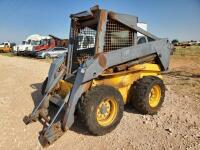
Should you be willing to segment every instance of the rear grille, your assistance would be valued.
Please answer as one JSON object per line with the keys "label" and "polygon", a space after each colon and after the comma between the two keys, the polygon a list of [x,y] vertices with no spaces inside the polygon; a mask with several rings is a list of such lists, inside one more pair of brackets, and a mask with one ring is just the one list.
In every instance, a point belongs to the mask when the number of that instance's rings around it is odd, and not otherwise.
{"label": "rear grille", "polygon": [[105,42],[104,47],[104,52],[120,49],[125,47],[129,47],[133,45],[133,35],[134,37],[133,31],[129,30],[131,29],[118,22],[110,19],[109,20],[107,23],[106,28]]}

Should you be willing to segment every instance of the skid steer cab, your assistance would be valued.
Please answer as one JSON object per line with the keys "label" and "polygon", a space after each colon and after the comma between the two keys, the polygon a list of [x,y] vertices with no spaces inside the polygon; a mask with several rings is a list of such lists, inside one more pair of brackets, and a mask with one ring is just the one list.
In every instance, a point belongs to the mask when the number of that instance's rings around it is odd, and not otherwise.
{"label": "skid steer cab", "polygon": [[[82,120],[90,132],[95,135],[103,135],[115,129],[123,116],[124,105],[130,105],[139,112],[143,114],[156,114],[161,107],[165,96],[165,87],[162,79],[161,72],[168,69],[170,52],[170,45],[167,39],[161,39],[142,29],[137,26],[138,21],[137,17],[100,9],[96,6],[87,11],[85,11],[69,16],[71,17],[70,42],[68,54],[61,56],[52,63],[47,77],[43,84],[42,89],[43,98],[30,115],[23,118],[26,124],[36,121],[39,119],[45,121],[45,126],[41,134],[42,139],[50,144],[56,140],[68,129],[72,126],[75,120],[75,114],[78,114],[77,118]],[[53,103],[57,104],[59,108],[54,117],[49,117],[50,108],[49,105]],[[147,40],[139,44],[137,41],[137,33],[141,33]]]}

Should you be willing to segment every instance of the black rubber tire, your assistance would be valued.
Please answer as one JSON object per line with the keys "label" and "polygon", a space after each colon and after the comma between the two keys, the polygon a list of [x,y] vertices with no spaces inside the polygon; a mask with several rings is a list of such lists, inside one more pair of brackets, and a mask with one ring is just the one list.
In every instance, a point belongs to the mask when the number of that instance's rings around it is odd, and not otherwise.
{"label": "black rubber tire", "polygon": [[48,54],[45,54],[44,58],[46,59],[50,59],[52,57]]}
{"label": "black rubber tire", "polygon": [[45,95],[45,90],[47,85],[48,79],[48,78],[47,76],[43,83],[41,89],[42,96],[43,95]]}
{"label": "black rubber tire", "polygon": [[[118,124],[119,124],[121,119],[123,116],[124,105],[123,100],[121,95],[115,88],[108,86],[104,85],[100,85],[93,88],[85,94],[84,98],[82,98],[79,102],[79,108],[78,113],[79,111],[79,116],[84,123],[86,127],[92,134],[97,135],[103,135],[110,132],[115,129]],[[114,98],[117,103],[118,110],[117,115],[111,124],[107,126],[102,126],[97,122],[96,115],[97,108],[101,101],[109,97],[114,97]]]}
{"label": "black rubber tire", "polygon": [[[133,84],[130,91],[131,92],[130,101],[133,107],[139,112],[143,114],[148,114],[153,115],[157,113],[160,109],[164,101],[165,93],[165,86],[163,82],[160,78],[153,76],[148,76],[140,79]],[[159,85],[161,90],[161,97],[159,102],[157,106],[155,107],[151,107],[149,104],[149,92],[150,94],[152,87],[155,85]]]}

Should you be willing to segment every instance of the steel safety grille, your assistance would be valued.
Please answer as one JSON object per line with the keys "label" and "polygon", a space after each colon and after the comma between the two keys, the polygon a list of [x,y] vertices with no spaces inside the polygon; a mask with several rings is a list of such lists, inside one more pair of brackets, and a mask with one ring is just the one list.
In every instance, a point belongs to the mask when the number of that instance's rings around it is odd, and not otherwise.
{"label": "steel safety grille", "polygon": [[113,20],[109,19],[106,26],[106,32],[104,44],[104,52],[120,49],[125,47],[129,47],[135,44],[133,44],[134,35],[133,31],[129,30],[131,29],[118,22]]}
{"label": "steel safety grille", "polygon": [[78,40],[74,43],[76,43],[75,49],[76,47],[76,51],[74,52],[77,52],[77,58],[80,63],[87,59],[89,57],[94,55],[95,40],[96,36],[96,31],[90,28],[86,27],[82,29],[79,29],[79,31],[77,37],[74,39]]}
{"label": "steel safety grille", "polygon": [[77,50],[87,49],[92,48],[94,48],[95,45],[96,31],[90,28],[86,27],[84,29],[80,29],[80,31],[78,37],[78,45]]}
{"label": "steel safety grille", "polygon": [[72,70],[73,70],[77,69],[79,65],[83,63],[89,57],[94,56],[95,50],[95,46],[96,30],[93,29],[89,27],[84,27],[84,28],[79,26],[78,24],[74,23],[74,26],[73,24],[71,34],[70,36],[72,40],[73,50],[73,60],[72,58],[73,63]]}
{"label": "steel safety grille", "polygon": [[80,28],[81,27],[75,24],[77,23],[74,23],[71,33],[70,38],[73,39],[73,43],[72,43],[74,48],[74,52],[76,50],[83,50],[91,48],[94,48],[95,44],[96,32],[97,31],[88,27]]}

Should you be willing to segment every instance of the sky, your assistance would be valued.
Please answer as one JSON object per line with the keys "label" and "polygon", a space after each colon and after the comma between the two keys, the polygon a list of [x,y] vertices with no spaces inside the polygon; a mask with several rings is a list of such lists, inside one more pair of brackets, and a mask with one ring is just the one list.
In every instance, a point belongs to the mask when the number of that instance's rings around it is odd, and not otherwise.
{"label": "sky", "polygon": [[200,0],[0,0],[0,42],[9,41],[19,43],[24,40],[30,35],[34,34],[47,35],[52,34],[58,37],[63,38],[69,38],[70,22],[69,14],[75,13],[86,10],[95,5],[99,5],[99,7],[117,12],[122,13],[138,16],[140,21],[148,24],[148,31],[157,36],[163,38],[169,38],[170,40],[177,39],[180,41],[193,40],[200,40]]}

